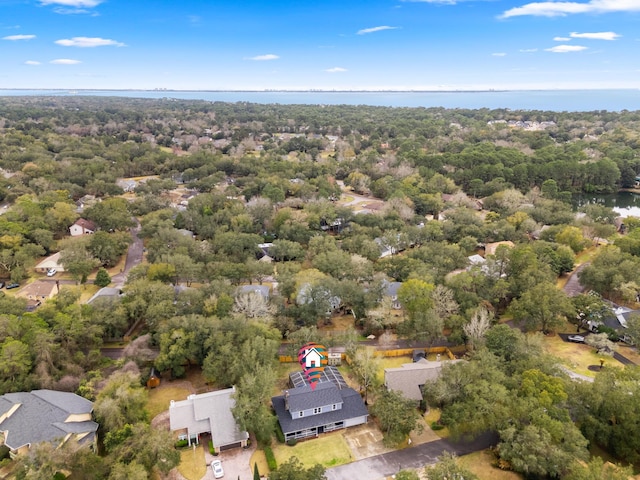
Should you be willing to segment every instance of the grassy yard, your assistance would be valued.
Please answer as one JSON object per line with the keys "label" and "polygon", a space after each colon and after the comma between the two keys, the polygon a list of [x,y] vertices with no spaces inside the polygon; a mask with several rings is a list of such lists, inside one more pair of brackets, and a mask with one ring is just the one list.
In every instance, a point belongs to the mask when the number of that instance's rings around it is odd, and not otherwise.
{"label": "grassy yard", "polygon": [[[433,422],[438,422],[441,416],[441,412],[440,409],[434,408],[430,408],[428,412],[424,415],[424,420],[430,427]],[[432,430],[435,434],[442,438],[447,438],[451,435],[448,427],[438,430]]]}
{"label": "grassy yard", "polygon": [[257,464],[260,475],[265,476],[269,473],[269,470],[265,455],[263,450],[256,450],[252,455],[250,460],[250,464],[253,472],[253,464]]}
{"label": "grassy yard", "polygon": [[355,460],[341,432],[334,432],[334,433],[322,435],[321,437],[301,442],[292,447],[285,444],[274,444],[273,449],[278,465],[286,462],[290,457],[295,456],[308,468],[316,464],[320,464],[326,467],[332,467],[351,462]]}
{"label": "grassy yard", "polygon": [[185,387],[162,386],[162,387],[149,390],[149,397],[147,403],[147,410],[149,413],[149,418],[152,419],[160,413],[168,409],[171,400],[184,400],[192,392]]}
{"label": "grassy yard", "polygon": [[623,365],[611,357],[597,355],[594,348],[587,345],[568,342],[563,341],[561,337],[557,336],[544,336],[544,344],[547,352],[558,358],[569,368],[576,373],[588,376],[594,377],[596,372],[589,370],[589,366],[599,366],[601,358],[605,359],[605,366],[621,367]]}
{"label": "grassy yard", "polygon": [[192,447],[181,450],[180,454],[181,458],[180,464],[178,467],[178,471],[188,480],[201,480],[206,473],[206,464],[203,444],[193,449]]}
{"label": "grassy yard", "polygon": [[466,468],[477,475],[480,479],[503,480],[522,480],[523,477],[519,474],[514,472],[502,470],[492,465],[493,460],[493,456],[489,450],[484,450],[463,456],[459,458],[459,463]]}

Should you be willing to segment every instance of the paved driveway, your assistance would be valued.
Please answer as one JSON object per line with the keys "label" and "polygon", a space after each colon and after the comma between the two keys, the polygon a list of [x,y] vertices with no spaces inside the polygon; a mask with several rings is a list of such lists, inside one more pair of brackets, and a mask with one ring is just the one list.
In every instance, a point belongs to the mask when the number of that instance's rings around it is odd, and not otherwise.
{"label": "paved driveway", "polygon": [[[236,448],[221,453],[217,456],[212,456],[206,448],[205,453],[205,458],[207,465],[207,472],[202,480],[214,480],[213,472],[210,466],[211,462],[216,459],[221,460],[224,471],[224,478],[235,480],[253,480],[253,467],[250,463],[250,459],[255,450],[254,446],[246,449],[242,448]],[[252,445],[256,445],[254,441]]]}

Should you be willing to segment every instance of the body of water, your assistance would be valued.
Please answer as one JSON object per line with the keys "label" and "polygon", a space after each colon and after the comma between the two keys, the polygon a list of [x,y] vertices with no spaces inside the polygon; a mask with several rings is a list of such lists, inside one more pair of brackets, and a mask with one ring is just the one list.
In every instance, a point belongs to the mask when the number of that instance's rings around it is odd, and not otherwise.
{"label": "body of water", "polygon": [[574,206],[577,208],[586,204],[595,203],[611,208],[621,216],[625,218],[629,216],[640,217],[640,195],[636,193],[622,191],[614,194],[598,194],[590,195],[584,194],[574,197]]}
{"label": "body of water", "polygon": [[574,112],[599,110],[618,111],[627,110],[631,111],[640,110],[640,89],[610,90],[552,90],[506,91],[402,92],[385,91],[381,92],[309,91],[178,91],[164,90],[160,91],[132,90],[26,90],[0,89],[0,96],[73,96],[80,95],[162,99],[167,98],[230,102],[246,102],[266,104],[349,105],[361,105],[399,107],[436,107],[474,109],[487,108],[493,109],[504,108],[519,110],[570,111]]}

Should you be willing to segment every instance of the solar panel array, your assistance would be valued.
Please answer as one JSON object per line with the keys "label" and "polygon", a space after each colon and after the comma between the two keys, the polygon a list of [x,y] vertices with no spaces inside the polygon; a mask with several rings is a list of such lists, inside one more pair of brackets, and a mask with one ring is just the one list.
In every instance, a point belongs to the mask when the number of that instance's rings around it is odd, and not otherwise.
{"label": "solar panel array", "polygon": [[[348,387],[348,386],[339,370],[333,366],[326,366],[323,371],[318,381],[318,383],[332,382],[340,389]],[[309,383],[302,371],[297,371],[290,374],[290,383],[293,388],[296,388],[308,385]]]}

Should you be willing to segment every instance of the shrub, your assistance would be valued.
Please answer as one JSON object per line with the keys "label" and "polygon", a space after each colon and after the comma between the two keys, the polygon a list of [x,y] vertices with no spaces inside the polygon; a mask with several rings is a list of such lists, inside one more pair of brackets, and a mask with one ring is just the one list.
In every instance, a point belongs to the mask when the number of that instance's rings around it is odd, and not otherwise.
{"label": "shrub", "polygon": [[278,440],[279,443],[285,443],[285,437],[283,432],[279,423],[277,423],[276,426],[276,436]]}
{"label": "shrub", "polygon": [[5,445],[0,445],[0,460],[2,460],[9,457],[10,451],[9,447],[8,447]]}
{"label": "shrub", "polygon": [[435,431],[444,429],[445,427],[445,426],[438,423],[434,421],[434,422],[431,423],[431,429]]}
{"label": "shrub", "polygon": [[186,439],[182,440],[179,440],[175,442],[175,448],[183,448],[188,446],[188,440]]}
{"label": "shrub", "polygon": [[215,455],[216,453],[213,444],[212,440],[209,440],[208,443],[208,447],[210,454]]}
{"label": "shrub", "polygon": [[265,456],[267,461],[267,464],[270,470],[273,471],[277,470],[277,463],[273,452],[271,448],[272,447],[266,446],[264,449]]}
{"label": "shrub", "polygon": [[297,443],[297,439],[291,439],[286,442],[286,444],[289,446],[295,446]]}

